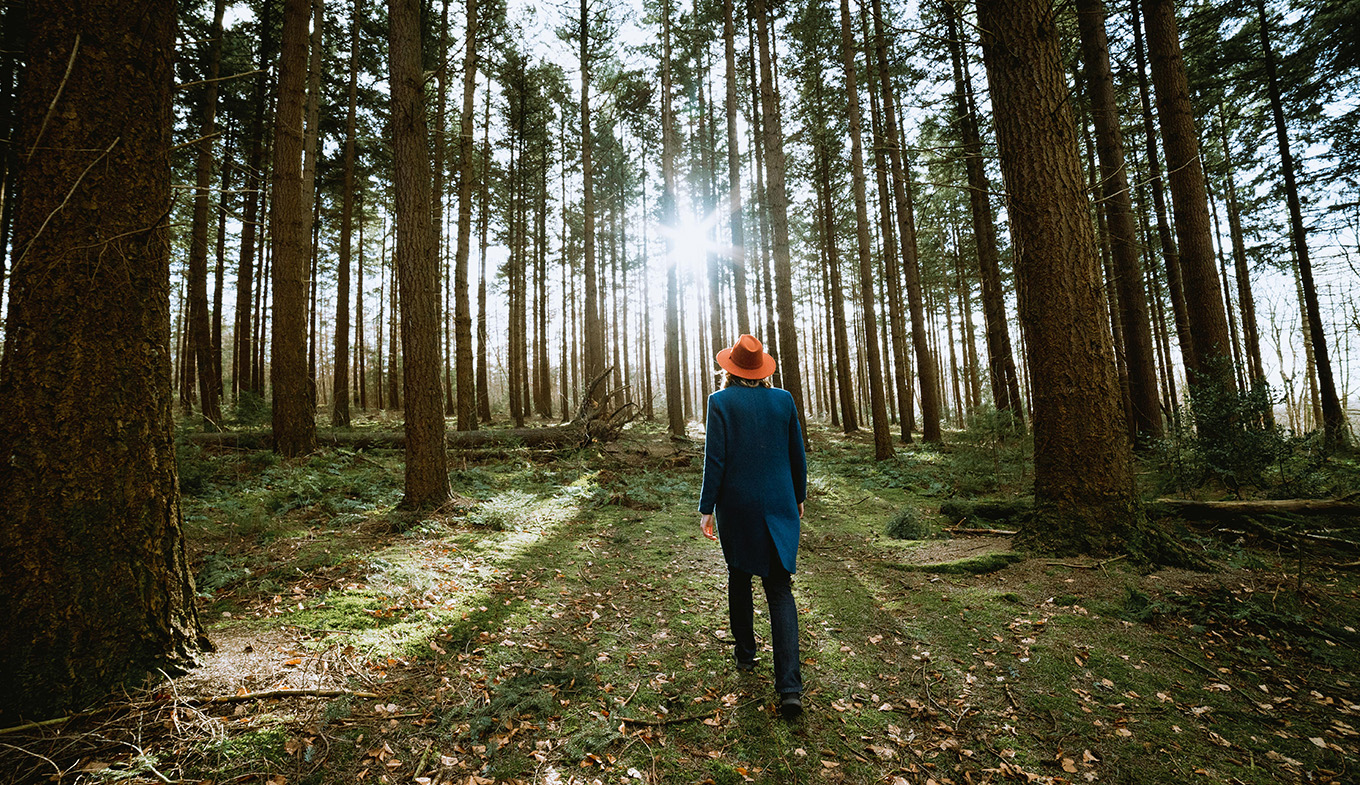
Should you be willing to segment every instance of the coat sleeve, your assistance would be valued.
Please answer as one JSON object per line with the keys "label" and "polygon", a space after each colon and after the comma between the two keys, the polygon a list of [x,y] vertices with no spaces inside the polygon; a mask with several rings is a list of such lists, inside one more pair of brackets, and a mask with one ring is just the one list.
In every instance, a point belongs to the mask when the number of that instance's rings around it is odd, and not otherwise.
{"label": "coat sleeve", "polygon": [[796,406],[790,405],[791,411],[789,430],[789,460],[796,500],[800,505],[806,500],[807,468],[805,450]]}
{"label": "coat sleeve", "polygon": [[725,470],[726,427],[721,407],[715,406],[713,396],[708,398],[706,420],[703,476],[699,507],[700,514],[709,514],[714,511]]}

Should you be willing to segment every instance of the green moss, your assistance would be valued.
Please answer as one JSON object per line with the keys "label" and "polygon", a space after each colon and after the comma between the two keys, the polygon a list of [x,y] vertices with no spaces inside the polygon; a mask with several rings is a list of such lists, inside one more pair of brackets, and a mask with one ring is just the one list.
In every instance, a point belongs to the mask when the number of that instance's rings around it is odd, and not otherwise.
{"label": "green moss", "polygon": [[894,568],[906,571],[936,574],[985,574],[995,572],[1026,558],[1024,554],[1016,552],[992,552],[947,562],[928,564],[889,564]]}

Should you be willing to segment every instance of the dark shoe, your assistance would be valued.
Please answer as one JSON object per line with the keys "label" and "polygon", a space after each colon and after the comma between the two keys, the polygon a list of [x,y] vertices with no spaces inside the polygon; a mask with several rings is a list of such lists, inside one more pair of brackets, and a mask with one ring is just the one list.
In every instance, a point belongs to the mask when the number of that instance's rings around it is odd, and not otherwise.
{"label": "dark shoe", "polygon": [[803,711],[803,704],[801,698],[801,693],[785,693],[780,696],[779,710],[784,719],[789,720],[795,719],[801,715]]}
{"label": "dark shoe", "polygon": [[739,672],[748,673],[753,672],[756,666],[756,661],[745,662],[738,660],[736,663],[736,668]]}

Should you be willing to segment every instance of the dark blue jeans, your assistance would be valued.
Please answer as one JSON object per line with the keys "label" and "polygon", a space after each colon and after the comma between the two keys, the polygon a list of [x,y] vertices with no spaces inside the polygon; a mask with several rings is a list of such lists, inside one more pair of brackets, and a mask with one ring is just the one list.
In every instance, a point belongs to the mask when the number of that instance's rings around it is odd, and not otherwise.
{"label": "dark blue jeans", "polygon": [[[772,556],[768,576],[761,578],[764,588],[769,609],[774,655],[773,667],[776,692],[781,693],[802,693],[798,632],[797,610],[790,586],[790,574],[784,569],[776,551],[771,543]],[[728,599],[730,624],[734,640],[736,659],[740,662],[753,662],[756,652],[753,618],[752,575],[729,567]]]}

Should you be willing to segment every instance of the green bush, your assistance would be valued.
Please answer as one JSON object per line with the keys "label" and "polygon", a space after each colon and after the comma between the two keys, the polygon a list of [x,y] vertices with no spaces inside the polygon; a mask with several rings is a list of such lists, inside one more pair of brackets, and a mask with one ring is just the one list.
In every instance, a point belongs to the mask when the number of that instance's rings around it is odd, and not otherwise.
{"label": "green bush", "polygon": [[231,411],[231,424],[240,427],[261,427],[270,423],[272,418],[272,408],[269,402],[260,394],[250,391],[241,391]]}
{"label": "green bush", "polygon": [[1329,495],[1349,482],[1337,474],[1345,467],[1330,464],[1320,432],[1291,435],[1272,420],[1271,411],[1276,402],[1268,385],[1260,383],[1245,391],[1226,391],[1211,385],[1195,386],[1192,399],[1193,418],[1183,418],[1157,446],[1156,480],[1159,492],[1183,491],[1216,481],[1237,494],[1249,488],[1269,495],[1307,498]]}
{"label": "green bush", "polygon": [[928,521],[922,520],[918,514],[911,508],[907,507],[898,511],[888,523],[886,529],[887,536],[897,539],[910,540],[920,540],[936,538],[940,536],[938,529]]}

